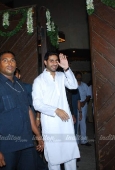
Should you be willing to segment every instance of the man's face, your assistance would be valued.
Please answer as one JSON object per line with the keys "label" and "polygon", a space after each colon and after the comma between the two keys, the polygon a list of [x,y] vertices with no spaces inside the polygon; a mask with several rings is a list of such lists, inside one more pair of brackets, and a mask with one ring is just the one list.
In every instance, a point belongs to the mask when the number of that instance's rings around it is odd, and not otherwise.
{"label": "man's face", "polygon": [[82,81],[82,76],[79,74],[77,74],[76,77],[77,81],[80,82]]}
{"label": "man's face", "polygon": [[53,55],[49,56],[49,57],[47,61],[45,59],[44,63],[46,66],[47,70],[51,72],[55,72],[57,70],[58,66],[58,57],[56,55]]}
{"label": "man's face", "polygon": [[10,53],[6,53],[2,55],[0,59],[0,72],[6,76],[6,77],[9,76],[13,76],[14,72],[16,68],[16,62],[14,56]]}

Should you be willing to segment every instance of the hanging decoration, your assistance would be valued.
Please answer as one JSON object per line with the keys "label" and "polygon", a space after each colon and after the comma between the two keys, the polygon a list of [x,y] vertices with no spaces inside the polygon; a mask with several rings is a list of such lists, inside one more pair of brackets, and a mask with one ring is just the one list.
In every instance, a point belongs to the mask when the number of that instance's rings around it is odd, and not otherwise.
{"label": "hanging decoration", "polygon": [[[86,0],[86,7],[88,15],[91,15],[94,11],[94,7],[93,0]],[[115,0],[101,0],[102,3],[108,6],[115,8]]]}
{"label": "hanging decoration", "polygon": [[58,33],[58,28],[57,27],[52,20],[51,17],[49,10],[47,8],[46,12],[46,16],[47,22],[46,21],[47,30],[47,34],[49,37],[52,45],[57,48],[59,47],[58,36],[59,38]]}
{"label": "hanging decoration", "polygon": [[86,0],[86,6],[88,15],[91,15],[94,11],[94,9],[93,0]]}
{"label": "hanging decoration", "polygon": [[5,12],[3,15],[3,26],[6,30],[9,25],[9,12]]}
{"label": "hanging decoration", "polygon": [[32,12],[32,8],[29,8],[27,12],[27,32],[30,34],[34,33],[33,32],[33,21]]}
{"label": "hanging decoration", "polygon": [[32,8],[26,9],[28,8],[24,9],[25,8],[14,11],[8,10],[4,12],[0,12],[0,16],[2,13],[3,17],[3,21],[2,24],[5,29],[7,29],[10,24],[9,19],[11,15],[15,15],[20,13],[22,16],[22,17],[17,25],[13,30],[9,31],[5,32],[7,31],[4,31],[0,30],[0,36],[9,37],[13,36],[14,35],[21,30],[22,27],[26,21],[27,18],[27,32],[28,34],[32,34],[33,32],[33,23],[32,12]]}
{"label": "hanging decoration", "polygon": [[115,0],[101,0],[101,2],[108,6],[115,8]]}

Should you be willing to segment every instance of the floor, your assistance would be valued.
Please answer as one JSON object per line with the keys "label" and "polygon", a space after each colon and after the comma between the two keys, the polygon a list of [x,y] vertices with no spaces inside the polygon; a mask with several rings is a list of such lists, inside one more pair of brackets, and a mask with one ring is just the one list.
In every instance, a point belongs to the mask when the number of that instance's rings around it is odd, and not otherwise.
{"label": "floor", "polygon": [[[87,133],[88,139],[92,146],[87,146],[79,145],[80,153],[81,157],[82,158],[78,159],[77,164],[77,166],[80,166],[76,169],[79,170],[96,170],[95,152],[95,148],[94,133],[94,124],[92,123],[88,123],[87,121]],[[63,164],[62,166],[62,170],[64,170]]]}
{"label": "floor", "polygon": [[87,146],[79,145],[79,146],[81,157],[79,162],[77,162],[78,167],[79,166],[78,170],[96,170],[96,166],[95,155],[95,148],[94,133],[94,124],[92,123],[88,123],[87,121],[87,134],[89,141],[90,142],[92,146]]}

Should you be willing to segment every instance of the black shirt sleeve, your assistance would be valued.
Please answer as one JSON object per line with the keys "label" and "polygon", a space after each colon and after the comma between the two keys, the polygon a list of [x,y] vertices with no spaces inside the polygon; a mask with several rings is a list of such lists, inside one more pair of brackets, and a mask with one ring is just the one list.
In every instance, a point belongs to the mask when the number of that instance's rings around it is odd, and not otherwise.
{"label": "black shirt sleeve", "polygon": [[71,89],[70,91],[67,87],[66,90],[67,99],[70,109],[72,115],[73,115],[73,111],[72,100],[72,96]]}

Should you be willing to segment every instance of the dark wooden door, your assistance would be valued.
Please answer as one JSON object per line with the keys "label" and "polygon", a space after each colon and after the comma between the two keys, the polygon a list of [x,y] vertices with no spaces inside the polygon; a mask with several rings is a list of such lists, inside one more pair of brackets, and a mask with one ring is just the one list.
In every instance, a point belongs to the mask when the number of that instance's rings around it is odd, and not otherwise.
{"label": "dark wooden door", "polygon": [[89,26],[90,40],[91,54],[92,70],[93,84],[94,106],[95,131],[96,137],[95,136],[96,142],[96,153],[97,169],[100,170],[114,170],[115,168],[115,9],[105,5],[100,1],[99,0],[95,0],[94,2],[95,12],[90,16],[89,17]]}

